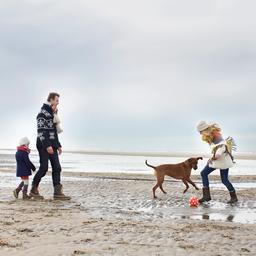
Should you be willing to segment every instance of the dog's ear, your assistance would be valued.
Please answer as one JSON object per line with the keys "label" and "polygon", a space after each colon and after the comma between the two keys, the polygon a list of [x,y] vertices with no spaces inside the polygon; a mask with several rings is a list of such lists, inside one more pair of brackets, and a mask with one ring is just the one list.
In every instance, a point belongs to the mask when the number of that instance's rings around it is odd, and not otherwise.
{"label": "dog's ear", "polygon": [[203,160],[203,158],[202,157],[198,157],[197,160]]}

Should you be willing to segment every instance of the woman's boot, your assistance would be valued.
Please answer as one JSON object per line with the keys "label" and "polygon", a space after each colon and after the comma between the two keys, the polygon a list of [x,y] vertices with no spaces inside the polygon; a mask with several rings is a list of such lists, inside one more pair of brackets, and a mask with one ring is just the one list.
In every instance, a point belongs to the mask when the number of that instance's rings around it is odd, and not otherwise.
{"label": "woman's boot", "polygon": [[235,189],[234,191],[231,191],[230,194],[231,199],[226,203],[230,204],[233,204],[237,202],[238,202],[238,198],[237,197]]}
{"label": "woman's boot", "polygon": [[206,187],[205,186],[202,190],[203,192],[203,196],[200,200],[199,198],[199,203],[207,202],[211,200],[210,191],[210,189]]}

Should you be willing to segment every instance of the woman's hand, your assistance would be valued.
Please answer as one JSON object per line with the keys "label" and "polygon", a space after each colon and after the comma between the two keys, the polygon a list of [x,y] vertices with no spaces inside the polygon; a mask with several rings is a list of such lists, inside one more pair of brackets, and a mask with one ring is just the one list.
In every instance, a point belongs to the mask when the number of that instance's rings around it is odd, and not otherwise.
{"label": "woman's hand", "polygon": [[220,155],[216,155],[212,157],[212,160],[218,160],[220,157]]}
{"label": "woman's hand", "polygon": [[211,164],[212,164],[212,158],[210,158],[207,163],[208,165]]}
{"label": "woman's hand", "polygon": [[217,156],[214,156],[208,160],[208,164],[212,164],[212,162],[218,160],[220,157],[220,155],[215,155]]}

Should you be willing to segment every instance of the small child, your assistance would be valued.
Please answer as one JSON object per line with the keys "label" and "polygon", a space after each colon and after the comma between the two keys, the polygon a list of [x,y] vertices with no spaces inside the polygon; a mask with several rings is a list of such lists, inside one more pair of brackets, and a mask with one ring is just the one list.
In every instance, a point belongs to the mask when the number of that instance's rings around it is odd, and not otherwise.
{"label": "small child", "polygon": [[63,131],[63,130],[60,124],[61,123],[60,119],[58,115],[58,110],[57,108],[53,108],[53,113],[54,117],[53,121],[55,125],[56,123],[56,129],[58,134],[62,133]]}
{"label": "small child", "polygon": [[35,171],[36,169],[32,162],[30,161],[29,156],[30,151],[29,146],[30,142],[28,138],[24,137],[25,138],[21,138],[19,142],[19,146],[17,147],[16,158],[17,167],[16,170],[16,176],[21,178],[21,182],[18,186],[13,192],[15,198],[18,198],[19,193],[22,189],[23,195],[22,199],[30,199],[30,197],[28,194],[29,176],[33,175],[32,174],[31,170]]}

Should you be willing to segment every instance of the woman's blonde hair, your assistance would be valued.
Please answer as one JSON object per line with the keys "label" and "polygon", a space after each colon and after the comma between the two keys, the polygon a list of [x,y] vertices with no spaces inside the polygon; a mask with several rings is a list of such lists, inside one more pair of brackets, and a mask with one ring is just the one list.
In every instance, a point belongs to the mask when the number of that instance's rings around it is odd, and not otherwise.
{"label": "woman's blonde hair", "polygon": [[220,136],[221,134],[221,129],[218,124],[214,123],[212,124],[210,124],[208,128],[204,131],[202,133],[202,140],[210,144],[214,141],[213,140],[216,136]]}

